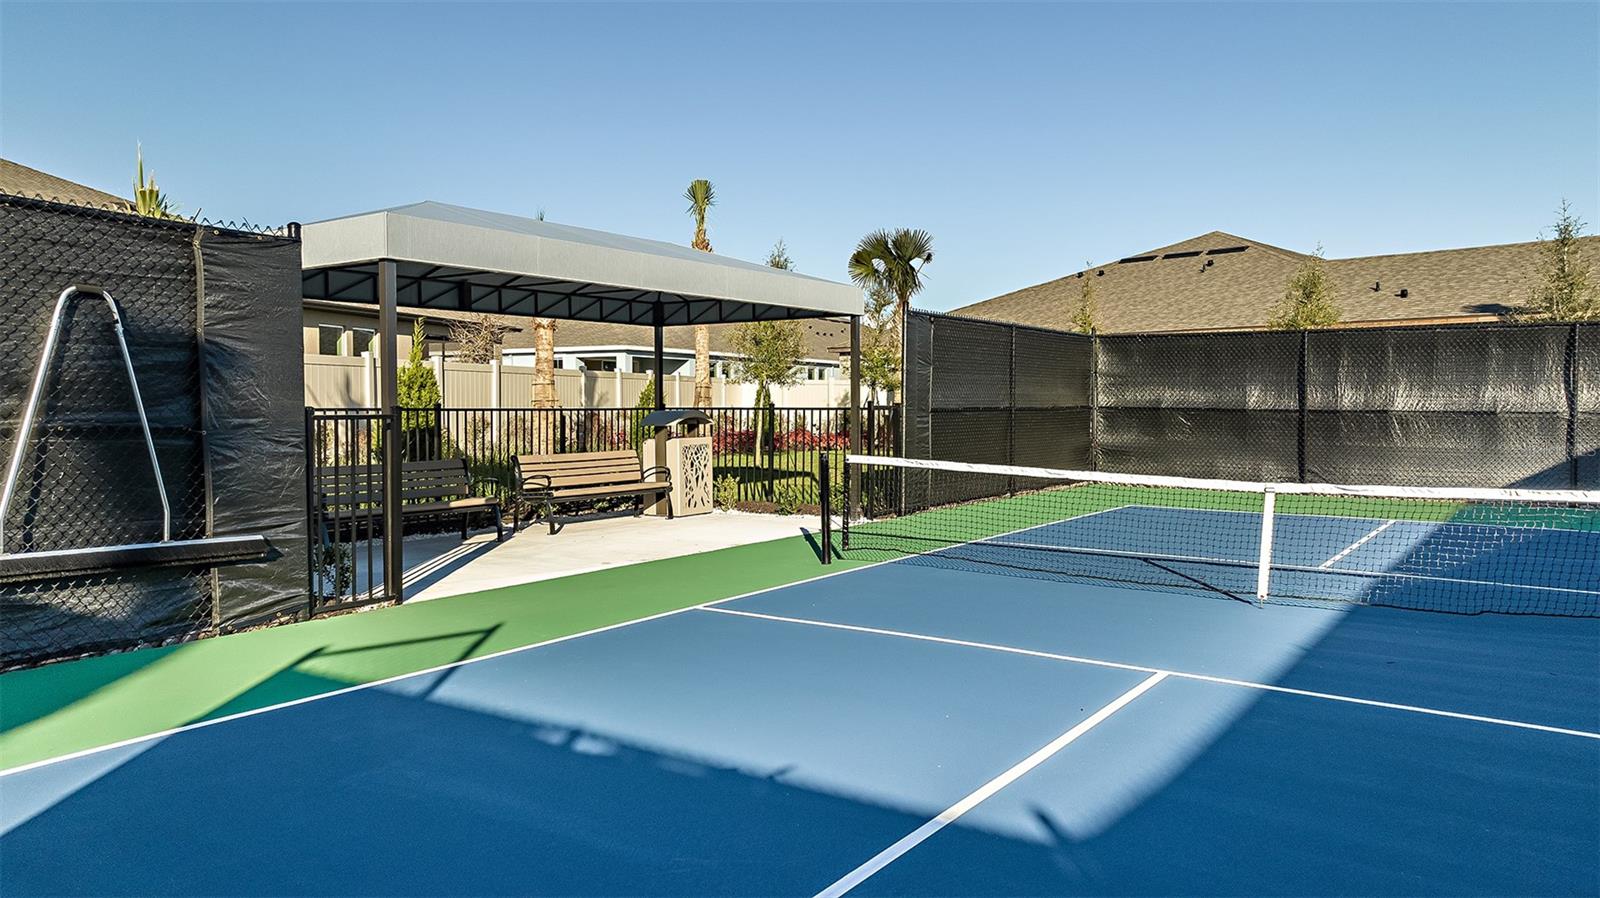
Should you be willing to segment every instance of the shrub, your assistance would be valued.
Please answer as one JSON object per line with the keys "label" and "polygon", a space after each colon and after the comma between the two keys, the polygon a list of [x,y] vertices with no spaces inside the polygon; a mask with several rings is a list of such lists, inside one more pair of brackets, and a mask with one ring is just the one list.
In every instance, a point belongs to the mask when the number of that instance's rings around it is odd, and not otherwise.
{"label": "shrub", "polygon": [[774,499],[775,509],[779,514],[790,515],[797,514],[804,502],[804,494],[800,483],[796,480],[789,479],[777,482],[774,487]]}
{"label": "shrub", "polygon": [[719,427],[714,431],[713,442],[714,453],[734,452],[739,453],[753,451],[756,443],[756,435],[754,429],[736,429]]}
{"label": "shrub", "polygon": [[716,479],[714,490],[714,503],[716,507],[728,510],[735,508],[739,501],[739,480],[732,475],[725,475]]}
{"label": "shrub", "polygon": [[775,434],[773,443],[775,450],[782,451],[831,449],[843,449],[848,447],[848,435],[833,433],[824,433],[820,434],[805,428],[795,428]]}

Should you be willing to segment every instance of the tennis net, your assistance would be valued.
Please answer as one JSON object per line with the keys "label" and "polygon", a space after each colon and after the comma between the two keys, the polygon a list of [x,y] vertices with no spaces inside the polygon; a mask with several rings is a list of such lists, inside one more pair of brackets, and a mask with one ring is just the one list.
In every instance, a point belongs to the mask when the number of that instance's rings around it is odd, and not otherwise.
{"label": "tennis net", "polygon": [[860,483],[861,517],[825,504],[825,531],[837,532],[841,557],[853,560],[909,559],[938,566],[1192,591],[1253,602],[1360,603],[1462,613],[1484,612],[1600,616],[1600,491],[1437,488],[1253,482],[1166,477],[852,455],[846,460],[846,481]]}

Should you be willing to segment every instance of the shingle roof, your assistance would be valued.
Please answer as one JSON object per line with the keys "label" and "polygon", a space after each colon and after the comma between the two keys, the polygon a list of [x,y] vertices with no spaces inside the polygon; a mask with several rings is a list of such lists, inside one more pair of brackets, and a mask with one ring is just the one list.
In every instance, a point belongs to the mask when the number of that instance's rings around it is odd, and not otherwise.
{"label": "shingle roof", "polygon": [[0,191],[18,196],[35,197],[72,204],[114,209],[120,211],[131,211],[134,205],[126,199],[40,171],[13,161],[0,159]]}
{"label": "shingle roof", "polygon": [[[1141,332],[1264,327],[1288,279],[1309,256],[1215,230],[1207,234],[953,310],[953,314],[1068,330],[1089,277],[1096,286],[1100,328],[1106,332]],[[1327,270],[1346,323],[1493,316],[1511,311],[1524,300],[1535,269],[1539,243],[1524,243],[1328,260]],[[1600,237],[1581,238],[1590,258],[1600,259]]]}

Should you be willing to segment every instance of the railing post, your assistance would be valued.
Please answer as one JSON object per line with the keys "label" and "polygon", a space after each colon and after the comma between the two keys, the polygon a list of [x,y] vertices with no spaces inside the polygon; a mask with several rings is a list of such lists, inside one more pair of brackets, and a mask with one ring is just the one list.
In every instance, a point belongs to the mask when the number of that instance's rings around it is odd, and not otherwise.
{"label": "railing post", "polygon": [[832,558],[831,532],[832,500],[830,485],[830,477],[831,457],[827,452],[819,453],[820,465],[818,475],[821,498],[820,506],[821,510],[820,532],[821,544],[821,560],[824,565],[831,564]]}
{"label": "railing post", "polygon": [[1580,373],[1578,369],[1579,325],[1574,323],[1568,326],[1564,366],[1565,370],[1566,425],[1566,447],[1571,489],[1581,489],[1581,478],[1579,455],[1577,445],[1579,408],[1578,383]]}
{"label": "railing post", "polygon": [[[850,367],[849,392],[848,451],[852,454],[860,454],[862,446],[861,404],[861,315],[850,316]],[[847,518],[855,514],[860,498],[860,488],[859,475],[845,477],[845,491],[844,513]]]}
{"label": "railing post", "polygon": [[304,409],[304,455],[307,551],[307,619],[315,616],[320,588],[320,579],[318,575],[321,551],[314,484],[317,473],[315,442],[316,436],[315,409],[308,407]]}

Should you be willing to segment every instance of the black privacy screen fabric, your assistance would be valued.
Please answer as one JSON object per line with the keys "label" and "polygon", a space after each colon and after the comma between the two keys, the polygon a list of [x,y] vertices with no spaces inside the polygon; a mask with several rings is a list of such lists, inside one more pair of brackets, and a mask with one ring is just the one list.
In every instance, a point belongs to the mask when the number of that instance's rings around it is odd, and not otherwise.
{"label": "black privacy screen fabric", "polygon": [[300,242],[268,235],[206,230],[202,235],[205,281],[205,349],[215,528],[217,535],[264,534],[274,549],[266,562],[218,568],[220,622],[229,628],[303,609],[306,590],[304,403],[300,295]]}
{"label": "black privacy screen fabric", "polygon": [[1299,338],[1296,334],[1251,332],[1155,335],[1112,335],[1099,338],[1097,443],[1101,468],[1117,472],[1254,480],[1295,480],[1298,476],[1298,380]]}
{"label": "black privacy screen fabric", "polygon": [[1600,323],[1576,327],[1574,426],[1573,464],[1576,484],[1581,489],[1600,489]]}
{"label": "black privacy screen fabric", "polygon": [[[31,383],[59,294],[73,284],[105,288],[123,309],[128,347],[138,376],[171,507],[174,538],[199,536],[204,529],[204,495],[199,438],[198,363],[194,340],[194,262],[187,228],[131,225],[122,216],[0,196],[0,299],[8,326],[0,330],[0,355],[11,361],[0,368],[0,437],[7,463],[15,449]],[[6,552],[83,548],[160,539],[161,505],[108,307],[93,293],[68,300],[31,439],[25,443],[17,492],[4,520]],[[214,609],[209,582],[185,570],[134,575],[80,577],[62,581],[10,583],[0,587],[0,665],[186,634],[210,625]]]}
{"label": "black privacy screen fabric", "polygon": [[1307,332],[1306,478],[1311,481],[1413,485],[1511,486],[1565,488],[1572,485],[1567,448],[1568,409],[1567,360],[1570,326],[1392,328]]}
{"label": "black privacy screen fabric", "polygon": [[[58,295],[69,285],[93,285],[107,290],[118,304],[172,512],[172,538],[182,540],[206,535],[206,435],[219,497],[215,533],[266,533],[279,554],[238,583],[243,608],[286,610],[304,603],[303,484],[298,459],[302,400],[297,241],[244,234],[238,247],[197,266],[194,225],[0,195],[0,300],[8,325],[0,331],[0,353],[12,363],[0,367],[0,440],[7,462],[16,446],[28,393]],[[79,294],[67,303],[32,436],[24,443],[18,490],[4,521],[6,552],[97,547],[161,539],[161,504],[108,306],[95,294]],[[227,624],[237,607],[230,602],[231,572],[220,586],[206,569],[161,569],[0,584],[0,666],[192,635]],[[216,345],[204,365],[211,413],[202,415],[197,275],[215,261],[215,294],[208,294],[207,309]],[[228,244],[230,233],[201,228],[202,240]],[[271,421],[235,410],[270,407]]]}
{"label": "black privacy screen fabric", "polygon": [[906,452],[909,457],[1246,480],[1503,487],[1600,488],[1600,324],[1522,324],[1334,329],[1314,331],[1087,336],[915,312],[908,323],[908,372],[905,380]]}

